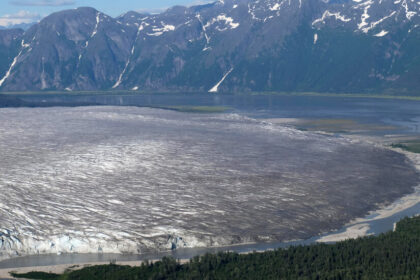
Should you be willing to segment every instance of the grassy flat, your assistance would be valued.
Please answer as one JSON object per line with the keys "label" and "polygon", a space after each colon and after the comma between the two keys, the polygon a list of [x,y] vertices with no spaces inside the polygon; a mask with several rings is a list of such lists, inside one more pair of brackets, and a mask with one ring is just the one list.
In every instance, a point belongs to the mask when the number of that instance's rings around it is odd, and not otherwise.
{"label": "grassy flat", "polygon": [[312,96],[317,97],[315,96],[326,97],[335,97],[358,98],[368,98],[389,99],[409,100],[416,101],[420,101],[420,93],[417,95],[408,96],[404,95],[395,95],[371,93],[333,93],[311,92],[252,92],[248,93],[241,93],[241,95],[266,95],[289,96]]}
{"label": "grassy flat", "polygon": [[297,129],[304,131],[320,131],[330,133],[360,133],[365,132],[384,131],[388,131],[396,129],[396,127],[388,125],[382,125],[366,123],[362,123],[352,119],[333,119],[335,118],[327,119],[298,119],[268,119],[267,121],[274,123],[279,123],[293,126]]}
{"label": "grassy flat", "polygon": [[390,145],[394,148],[400,148],[407,151],[414,153],[420,153],[420,140],[411,140],[406,142],[394,143]]}

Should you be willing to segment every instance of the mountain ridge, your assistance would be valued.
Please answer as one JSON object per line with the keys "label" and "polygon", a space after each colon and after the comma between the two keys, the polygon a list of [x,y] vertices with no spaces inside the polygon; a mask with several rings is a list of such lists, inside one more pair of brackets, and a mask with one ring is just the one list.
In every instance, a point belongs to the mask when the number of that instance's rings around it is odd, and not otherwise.
{"label": "mountain ridge", "polygon": [[65,90],[69,91],[88,90],[211,91],[310,91],[333,92],[377,92],[415,94],[420,91],[420,55],[417,49],[420,42],[420,2],[408,0],[349,0],[333,1],[303,0],[226,0],[203,5],[189,7],[175,6],[160,14],[148,15],[132,11],[115,18],[88,7],[62,11],[48,16],[25,31],[0,30],[0,91]]}

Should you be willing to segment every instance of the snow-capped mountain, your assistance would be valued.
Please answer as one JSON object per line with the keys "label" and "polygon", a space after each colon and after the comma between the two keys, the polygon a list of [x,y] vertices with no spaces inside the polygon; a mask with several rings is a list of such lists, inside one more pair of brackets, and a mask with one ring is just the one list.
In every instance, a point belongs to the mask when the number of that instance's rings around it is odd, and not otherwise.
{"label": "snow-capped mountain", "polygon": [[5,91],[48,90],[106,90],[110,89],[176,91],[318,91],[341,92],[391,92],[414,93],[420,91],[420,3],[416,0],[332,0],[328,1],[312,0],[225,0],[210,4],[190,7],[175,6],[160,14],[152,15],[129,12],[117,18],[113,18],[91,8],[80,8],[52,14],[26,31],[18,30],[0,30],[0,90]]}

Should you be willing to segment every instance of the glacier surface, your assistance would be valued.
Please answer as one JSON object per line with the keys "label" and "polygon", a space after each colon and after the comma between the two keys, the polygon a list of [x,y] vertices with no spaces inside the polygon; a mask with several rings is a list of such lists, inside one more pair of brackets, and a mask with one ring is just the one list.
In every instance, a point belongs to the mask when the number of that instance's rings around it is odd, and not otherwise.
{"label": "glacier surface", "polygon": [[395,152],[336,137],[304,132],[235,114],[189,114],[155,109],[128,107],[81,107],[77,108],[25,108],[0,110],[0,258],[6,258],[18,255],[77,252],[141,253],[187,247],[212,246],[305,238],[340,226],[357,216],[362,216],[382,203],[387,203],[411,191],[417,183],[417,173],[404,156]]}

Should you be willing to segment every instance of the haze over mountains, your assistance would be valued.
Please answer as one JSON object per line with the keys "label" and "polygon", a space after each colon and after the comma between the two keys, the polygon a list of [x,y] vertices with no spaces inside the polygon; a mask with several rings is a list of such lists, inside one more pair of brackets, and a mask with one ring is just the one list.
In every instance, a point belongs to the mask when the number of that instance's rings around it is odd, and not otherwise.
{"label": "haze over mountains", "polygon": [[340,92],[382,92],[406,94],[414,94],[420,90],[420,2],[416,0],[329,0],[225,0],[206,5],[187,7],[176,6],[160,14],[152,15],[129,12],[117,18],[110,17],[92,8],[81,8],[54,13],[25,31],[18,29],[0,30],[0,91],[76,90],[108,90],[113,89],[163,91],[305,91]]}
{"label": "haze over mountains", "polygon": [[7,29],[21,29],[26,30],[28,29],[35,24],[37,23],[35,22],[31,22],[33,23],[26,23],[14,24],[6,26],[0,26],[0,30]]}

